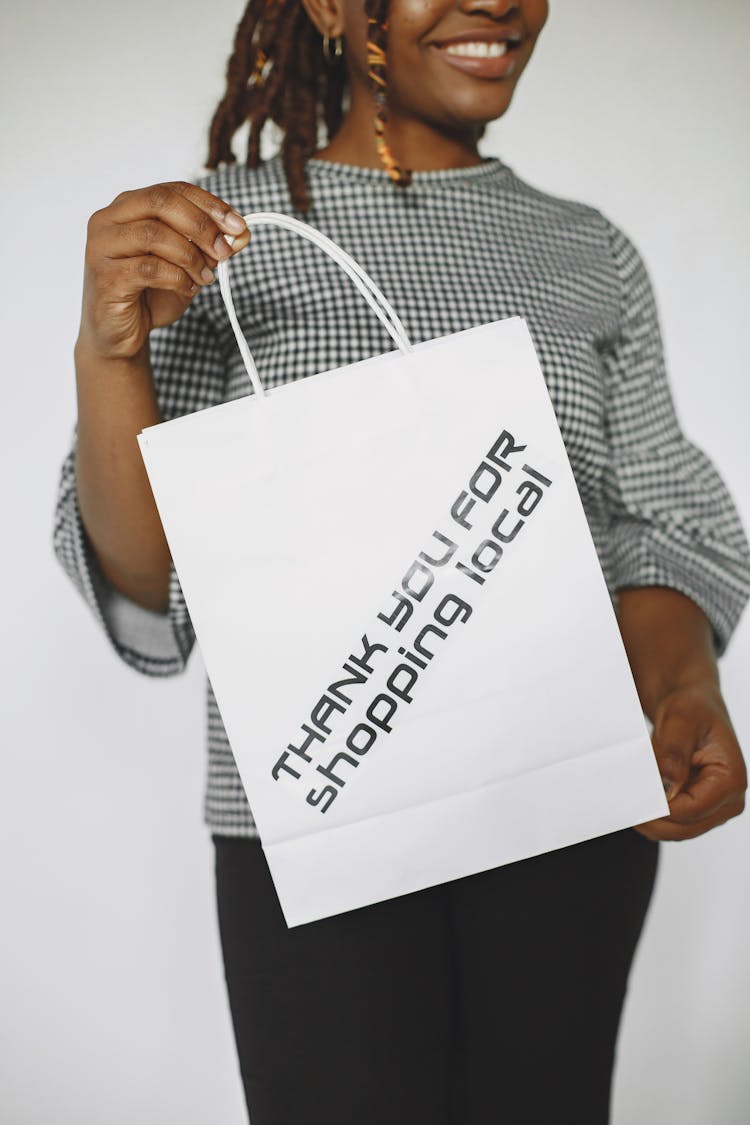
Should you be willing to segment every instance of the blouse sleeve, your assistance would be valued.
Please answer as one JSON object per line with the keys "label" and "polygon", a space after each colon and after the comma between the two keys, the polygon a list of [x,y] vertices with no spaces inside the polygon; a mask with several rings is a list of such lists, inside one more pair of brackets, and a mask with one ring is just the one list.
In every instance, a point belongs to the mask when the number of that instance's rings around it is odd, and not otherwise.
{"label": "blouse sleeve", "polygon": [[717,656],[722,656],[750,595],[750,549],[738,510],[723,478],[705,452],[685,436],[680,427],[665,366],[660,326],[652,283],[638,251],[624,233],[607,221],[611,251],[621,291],[621,310],[618,331],[601,351],[606,383],[606,427],[610,454],[605,475],[605,496],[610,516],[610,549],[615,589],[638,586],[669,586],[687,595],[703,610],[712,627]]}
{"label": "blouse sleeve", "polygon": [[[126,663],[145,675],[168,676],[183,671],[196,640],[175,568],[170,562],[168,609],[163,613],[148,610],[126,597],[112,585],[101,570],[82,521],[78,503],[75,458],[77,431],[74,427],[71,445],[62,465],[56,495],[53,540],[54,551],[58,561],[88,605],[118,656]],[[149,343],[154,383],[163,421],[212,406],[224,400],[227,368],[215,327],[200,300],[206,290],[201,289],[176,323],[151,331]]]}

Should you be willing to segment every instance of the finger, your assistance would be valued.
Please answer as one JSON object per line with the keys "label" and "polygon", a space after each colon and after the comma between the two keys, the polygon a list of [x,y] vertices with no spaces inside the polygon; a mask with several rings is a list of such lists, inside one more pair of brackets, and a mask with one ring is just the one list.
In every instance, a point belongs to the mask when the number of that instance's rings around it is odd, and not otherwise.
{"label": "finger", "polygon": [[232,252],[224,234],[240,234],[247,229],[240,215],[216,197],[193,185],[180,182],[154,185],[150,187],[121,193],[108,208],[109,218],[116,223],[126,223],[150,218],[160,220],[190,240],[204,253],[217,260],[225,260]]}
{"label": "finger", "polygon": [[695,823],[712,815],[729,799],[736,795],[736,785],[730,774],[725,770],[706,767],[700,771],[697,777],[670,802],[670,819],[682,824],[690,824]]}
{"label": "finger", "polygon": [[102,284],[104,291],[110,299],[130,299],[146,289],[158,289],[169,290],[189,299],[196,293],[199,287],[190,274],[180,267],[155,255],[149,254],[117,259],[109,259],[102,267]]}
{"label": "finger", "polygon": [[678,712],[664,714],[655,727],[652,736],[652,745],[668,798],[673,797],[689,779],[692,754],[697,744],[699,733],[693,720]]}
{"label": "finger", "polygon": [[194,184],[182,181],[178,181],[172,185],[190,200],[213,216],[222,228],[232,235],[236,236],[243,233],[248,229],[241,212],[222,199]]}
{"label": "finger", "polygon": [[741,798],[726,802],[721,808],[717,810],[709,817],[703,819],[696,824],[686,825],[672,823],[669,818],[662,818],[634,826],[634,830],[652,841],[681,841],[695,838],[737,816],[744,810],[744,802]]}
{"label": "finger", "polygon": [[[227,234],[222,236],[222,240],[225,241],[229,249],[229,256],[232,256],[247,246],[251,238],[251,231],[246,227],[243,232],[237,235]],[[224,259],[218,258],[216,249],[214,246],[213,253],[203,254],[210,269],[215,270],[219,261]]]}
{"label": "finger", "polygon": [[[198,285],[211,284],[216,278],[208,259],[191,240],[176,232],[172,227],[154,218],[123,224],[117,224],[117,245],[109,251],[109,256],[117,258],[136,256],[151,253],[185,270]],[[249,231],[238,237],[233,249],[241,249],[249,240]]]}
{"label": "finger", "polygon": [[137,257],[152,254],[180,268],[191,276],[198,286],[209,284],[214,280],[213,269],[208,265],[207,258],[195,244],[166,224],[154,218],[116,225],[116,244],[108,248],[108,257],[115,259]]}
{"label": "finger", "polygon": [[748,777],[746,764],[735,733],[731,725],[716,724],[693,755],[691,766],[693,771],[705,769],[723,771],[731,775],[738,791],[745,791],[748,786]]}
{"label": "finger", "polygon": [[[227,234],[225,237],[233,256],[248,245],[251,239],[251,231],[246,227],[244,231],[240,234],[236,235]],[[204,254],[205,261],[209,268],[214,272],[218,265],[218,261],[216,257],[210,254]]]}

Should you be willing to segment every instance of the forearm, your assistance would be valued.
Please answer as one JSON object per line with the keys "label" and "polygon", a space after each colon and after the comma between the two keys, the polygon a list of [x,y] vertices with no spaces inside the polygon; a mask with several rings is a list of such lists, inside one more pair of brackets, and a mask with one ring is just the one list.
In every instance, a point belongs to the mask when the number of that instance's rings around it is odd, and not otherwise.
{"label": "forearm", "polygon": [[167,607],[170,555],[135,435],[143,428],[161,421],[151,373],[148,341],[135,357],[124,359],[104,359],[94,354],[80,336],[75,349],[78,413],[76,464],[79,508],[84,525],[103,572],[117,589],[146,608],[163,612]]}
{"label": "forearm", "polygon": [[695,684],[710,685],[719,690],[719,675],[711,625],[704,613],[690,598],[671,588],[652,586],[618,590],[617,618],[624,645],[644,713],[653,721],[655,711],[662,699],[675,689]]}

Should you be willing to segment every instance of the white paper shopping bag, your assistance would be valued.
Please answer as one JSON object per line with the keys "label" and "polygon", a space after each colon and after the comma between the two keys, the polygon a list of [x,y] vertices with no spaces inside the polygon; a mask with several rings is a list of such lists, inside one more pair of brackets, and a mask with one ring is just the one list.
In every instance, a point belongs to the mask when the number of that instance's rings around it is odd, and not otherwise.
{"label": "white paper shopping bag", "polygon": [[412,346],[395,312],[358,264],[311,226],[282,215],[259,213],[245,217],[250,227],[274,222],[313,240],[342,266],[385,324],[399,350],[264,392],[232,307],[226,262],[219,267],[222,292],[256,394],[143,430],[139,442],[180,582],[287,923],[296,925],[604,834],[669,813],[653,751],[607,590],[550,398],[525,321],[515,317]]}

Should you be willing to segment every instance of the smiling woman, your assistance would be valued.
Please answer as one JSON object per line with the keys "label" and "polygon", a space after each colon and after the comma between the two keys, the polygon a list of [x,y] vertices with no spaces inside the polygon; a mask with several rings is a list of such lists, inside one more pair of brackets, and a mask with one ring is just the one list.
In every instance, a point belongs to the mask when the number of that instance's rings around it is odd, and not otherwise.
{"label": "smiling woman", "polygon": [[[231,136],[247,120],[250,126],[246,166],[257,167],[260,159],[260,135],[267,119],[284,128],[281,151],[293,201],[303,211],[311,206],[303,168],[311,156],[367,166],[379,159],[393,181],[404,188],[411,182],[406,163],[419,170],[459,167],[476,161],[476,145],[487,123],[504,114],[548,15],[547,0],[527,0],[522,4],[485,0],[456,4],[441,0],[364,0],[273,0],[269,3],[251,1],[239,25],[227,71],[227,90],[212,120],[207,167],[234,161]],[[317,153],[319,116],[323,119],[330,143]],[[331,58],[323,49],[333,39],[347,47]],[[408,162],[393,155],[403,151],[411,154]]]}
{"label": "smiling woman", "polygon": [[[61,474],[55,522],[56,553],[122,660],[148,676],[182,672],[196,640],[134,437],[149,425],[247,395],[249,387],[213,277],[215,266],[249,245],[242,214],[258,210],[300,212],[353,255],[393,300],[415,343],[514,315],[525,317],[534,341],[645,712],[654,725],[654,753],[671,793],[670,816],[289,930],[285,923],[213,691],[207,681],[208,771],[204,813],[215,846],[217,903],[228,991],[246,1099],[253,1125],[380,1125],[384,1122],[538,1125],[607,1123],[617,1035],[633,957],[653,891],[661,843],[701,834],[742,812],[747,781],[744,761],[719,688],[717,667],[750,596],[750,547],[730,492],[713,463],[680,429],[667,375],[655,299],[646,266],[630,238],[595,207],[544,192],[477,148],[485,125],[506,113],[548,14],[542,0],[250,0],[236,33],[225,93],[211,123],[208,172],[192,182],[172,181],[122,193],[89,220],[81,323],[75,351],[79,426]],[[349,290],[341,292],[314,250],[272,230],[232,265],[236,312],[269,388],[382,353],[381,328]],[[465,586],[503,580],[503,551],[552,482],[524,462],[522,491],[460,574]],[[449,521],[410,569],[386,620],[404,610],[439,566],[453,566]],[[457,497],[451,514],[456,525],[499,484],[498,464],[489,456]],[[416,678],[464,626],[449,613],[432,630],[437,643],[401,652],[408,677]],[[338,685],[332,684],[278,768],[297,763],[325,733],[316,724]],[[259,139],[268,120],[282,131],[281,153],[261,161]],[[249,120],[247,160],[239,165],[231,148],[235,132]],[[355,680],[369,651],[366,637],[342,667]],[[597,703],[580,684],[581,722]]]}

